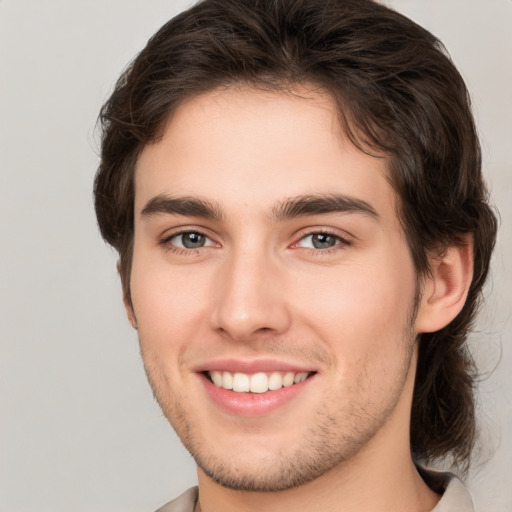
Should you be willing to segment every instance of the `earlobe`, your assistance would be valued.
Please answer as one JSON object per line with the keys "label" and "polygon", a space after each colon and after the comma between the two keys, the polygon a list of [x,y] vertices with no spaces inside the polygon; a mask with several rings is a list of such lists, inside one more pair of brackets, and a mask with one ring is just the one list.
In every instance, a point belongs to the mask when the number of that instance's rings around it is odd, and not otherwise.
{"label": "earlobe", "polygon": [[422,297],[415,325],[417,333],[432,332],[438,331],[450,323],[464,307],[473,276],[473,239],[471,235],[467,235],[460,244],[450,246],[438,257],[431,263],[432,271],[423,284]]}

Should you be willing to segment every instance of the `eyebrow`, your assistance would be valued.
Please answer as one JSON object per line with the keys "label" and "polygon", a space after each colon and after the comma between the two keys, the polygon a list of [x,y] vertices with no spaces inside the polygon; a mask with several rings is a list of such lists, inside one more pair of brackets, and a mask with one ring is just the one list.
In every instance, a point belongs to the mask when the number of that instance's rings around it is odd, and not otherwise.
{"label": "eyebrow", "polygon": [[141,216],[145,217],[149,217],[161,214],[165,214],[200,217],[217,221],[221,221],[223,217],[221,209],[218,205],[205,200],[193,197],[180,197],[174,198],[163,195],[159,195],[149,200],[141,211]]}
{"label": "eyebrow", "polygon": [[272,213],[273,218],[278,221],[303,216],[334,213],[356,213],[365,215],[375,220],[379,220],[380,217],[376,210],[367,202],[350,196],[335,194],[327,195],[308,195],[291,198],[273,208]]}
{"label": "eyebrow", "polygon": [[[272,208],[271,217],[274,221],[281,221],[299,217],[335,213],[356,213],[365,215],[375,220],[379,220],[380,216],[374,208],[366,201],[349,196],[336,194],[322,195],[307,195],[290,198]],[[218,221],[222,221],[224,217],[221,206],[206,200],[190,196],[180,197],[171,197],[164,195],[158,195],[149,200],[141,211],[141,216],[149,217],[161,214],[177,215],[198,217]]]}

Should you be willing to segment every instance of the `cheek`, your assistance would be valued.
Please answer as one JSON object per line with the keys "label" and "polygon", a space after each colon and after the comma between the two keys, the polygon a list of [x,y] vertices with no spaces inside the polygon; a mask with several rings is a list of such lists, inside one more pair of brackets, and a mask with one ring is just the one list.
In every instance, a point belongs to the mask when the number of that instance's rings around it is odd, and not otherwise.
{"label": "cheek", "polygon": [[403,343],[404,333],[409,325],[415,289],[414,272],[407,259],[401,267],[391,264],[386,265],[381,261],[373,265],[357,266],[353,265],[336,273],[331,271],[323,276],[316,275],[314,279],[304,279],[294,294],[297,297],[308,297],[300,306],[301,321],[315,331],[319,338],[329,344],[332,351],[342,358],[344,364],[359,364],[361,358],[374,357],[387,357],[390,348],[395,349]]}
{"label": "cheek", "polygon": [[193,333],[197,333],[200,325],[200,319],[204,319],[209,297],[209,286],[207,277],[203,275],[198,275],[197,270],[192,271],[191,267],[172,267],[161,262],[155,262],[141,254],[135,253],[133,262],[131,278],[131,289],[133,306],[138,326],[141,344],[150,345],[156,348],[164,349],[170,346],[174,347],[189,340]]}

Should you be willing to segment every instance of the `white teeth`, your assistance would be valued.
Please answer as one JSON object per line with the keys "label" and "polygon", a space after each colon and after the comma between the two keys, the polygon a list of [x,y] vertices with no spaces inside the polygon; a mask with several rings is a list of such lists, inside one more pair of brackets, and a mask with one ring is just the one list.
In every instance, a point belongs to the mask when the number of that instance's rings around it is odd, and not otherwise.
{"label": "white teeth", "polygon": [[268,375],[264,372],[260,372],[250,375],[238,372],[233,374],[226,371],[222,372],[217,370],[208,372],[213,383],[218,387],[239,392],[265,393],[270,390],[277,390],[283,387],[288,387],[302,382],[308,378],[309,372],[304,372],[297,373],[291,372],[273,372]]}
{"label": "white teeth", "polygon": [[282,386],[283,388],[283,380],[282,375],[278,372],[273,372],[270,376],[268,380],[268,389],[272,390],[276,390],[281,388]]}
{"label": "white teeth", "polygon": [[294,382],[295,383],[299,383],[304,381],[308,377],[308,373],[306,372],[302,372],[304,373],[299,373],[295,375]]}
{"label": "white teeth", "polygon": [[268,379],[266,373],[255,373],[250,378],[250,385],[249,387],[251,392],[256,393],[263,393],[268,391]]}
{"label": "white teeth", "polygon": [[221,387],[223,386],[223,377],[221,372],[219,371],[213,371],[209,373],[212,380],[216,386]]}
{"label": "white teeth", "polygon": [[240,392],[247,392],[250,390],[249,387],[249,376],[245,374],[241,373],[235,373],[233,376],[233,391]]}
{"label": "white teeth", "polygon": [[294,381],[294,373],[290,372],[289,372],[287,373],[286,373],[283,379],[283,386],[286,387],[293,385]]}
{"label": "white teeth", "polygon": [[229,390],[233,389],[233,376],[234,375],[229,372],[223,372],[222,377],[222,382],[221,386],[225,389]]}

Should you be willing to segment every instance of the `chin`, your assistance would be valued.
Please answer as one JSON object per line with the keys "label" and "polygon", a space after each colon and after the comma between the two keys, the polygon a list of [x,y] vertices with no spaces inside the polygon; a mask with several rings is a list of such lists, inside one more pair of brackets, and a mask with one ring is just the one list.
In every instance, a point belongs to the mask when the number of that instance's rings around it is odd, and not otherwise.
{"label": "chin", "polygon": [[[324,420],[311,428],[296,432],[296,436],[282,436],[278,439],[259,438],[256,442],[247,439],[241,445],[239,440],[232,437],[223,447],[212,439],[207,439],[198,432],[187,431],[187,435],[177,432],[202,472],[219,485],[232,490],[250,492],[275,492],[289,490],[306,484],[343,465],[345,461],[352,459],[374,434],[378,429],[378,425],[371,425],[363,435],[359,432],[349,435],[344,434],[339,421],[324,416]],[[217,450],[211,450],[214,442]],[[240,447],[245,445],[246,449],[241,451]]]}

